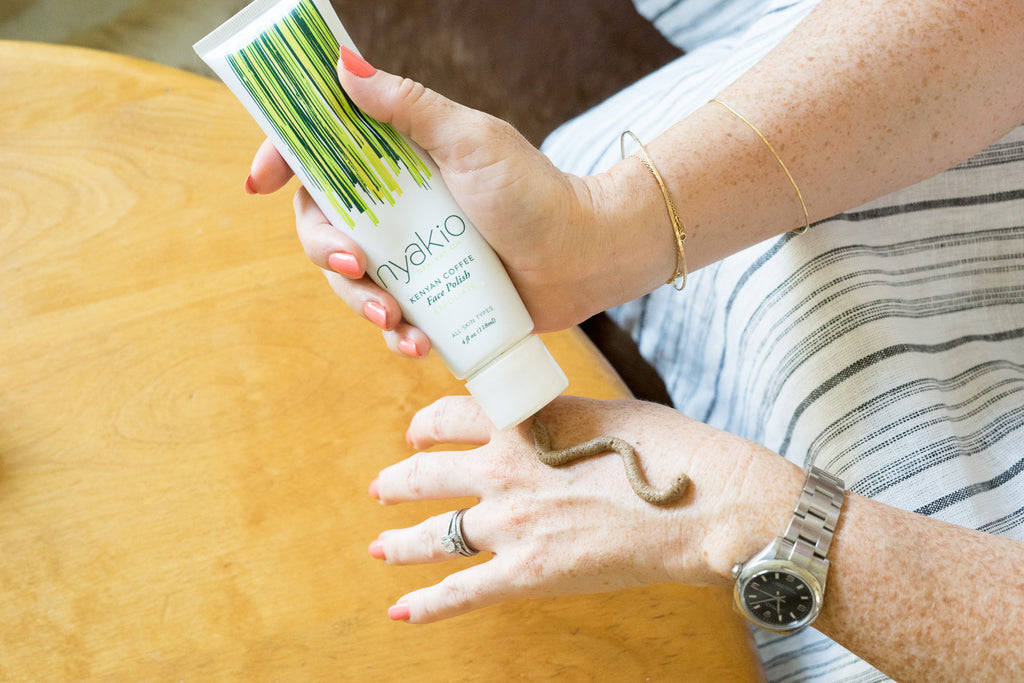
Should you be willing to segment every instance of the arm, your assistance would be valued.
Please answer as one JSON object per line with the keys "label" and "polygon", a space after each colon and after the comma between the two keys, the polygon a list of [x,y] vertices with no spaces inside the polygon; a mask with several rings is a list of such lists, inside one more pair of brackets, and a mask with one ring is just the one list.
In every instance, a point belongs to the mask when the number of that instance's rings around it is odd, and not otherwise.
{"label": "arm", "polygon": [[[719,96],[759,127],[783,159],[801,189],[813,223],[936,174],[965,159],[1024,122],[1024,6],[1016,0],[919,0],[851,2],[825,0],[773,51]],[[803,214],[794,191],[772,155],[753,131],[718,104],[707,104],[647,145],[687,225],[687,256],[691,271],[803,224]],[[653,218],[662,243],[649,254],[663,282],[674,269],[674,246],[670,225],[661,195],[645,166],[631,158],[591,181],[598,206],[596,218],[607,217],[606,233],[615,225],[648,225]]]}
{"label": "arm", "polygon": [[[1017,0],[918,0],[850,2],[825,0],[786,40],[719,96],[757,125],[774,146],[800,186],[813,222],[938,173],[980,150],[1024,120],[1024,6]],[[559,172],[507,124],[454,103],[421,86],[367,66],[338,70],[342,85],[361,108],[409,135],[435,157],[456,197],[504,261],[540,331],[562,329],[662,285],[675,268],[675,240],[660,191],[641,162],[631,157],[601,175],[582,179]],[[711,104],[699,109],[646,146],[668,185],[687,230],[687,260],[692,271],[802,224],[803,215],[791,185],[759,138],[724,108]],[[310,258],[326,272],[333,288],[350,306],[383,326],[388,345],[395,351],[403,339],[413,339],[424,353],[430,341],[403,321],[397,303],[365,277],[365,256],[331,226],[302,192],[296,208],[300,237]],[[275,151],[266,144],[256,156],[247,190],[272,193],[291,175]],[[366,304],[373,303],[376,316],[367,315]]]}
{"label": "arm", "polygon": [[855,495],[849,494],[829,556],[832,565],[824,608],[814,626],[897,680],[1015,680],[1024,676],[1024,659],[1020,634],[1024,632],[1024,543],[971,530],[901,510]]}
{"label": "arm", "polygon": [[[753,555],[785,530],[805,476],[799,468],[763,447],[686,418],[671,409],[635,401],[604,402],[562,398],[540,413],[557,447],[611,433],[636,444],[647,476],[657,486],[685,470],[693,484],[679,504],[661,507],[638,502],[616,457],[599,457],[557,470],[537,462],[527,424],[515,431],[494,433],[468,398],[440,400],[415,416],[407,438],[420,449],[447,442],[484,444],[474,452],[425,452],[383,470],[370,490],[386,504],[433,498],[476,496],[481,501],[464,516],[465,535],[477,548],[495,553],[489,561],[452,574],[440,584],[412,592],[398,600],[391,617],[422,623],[443,619],[505,599],[603,591],[669,581],[697,585],[731,585],[731,565]],[[824,609],[814,626],[898,680],[970,680],[1015,679],[1024,675],[1024,655],[1017,634],[1024,632],[1024,544],[958,527],[848,494],[829,555],[831,565]],[[450,515],[442,515],[411,529],[385,531],[371,546],[371,554],[390,563],[403,564],[447,559],[439,544]]]}

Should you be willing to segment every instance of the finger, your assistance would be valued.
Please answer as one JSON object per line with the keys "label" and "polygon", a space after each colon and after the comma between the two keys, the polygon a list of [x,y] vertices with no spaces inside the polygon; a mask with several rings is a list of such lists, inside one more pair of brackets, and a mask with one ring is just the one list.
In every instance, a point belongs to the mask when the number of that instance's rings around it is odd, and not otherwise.
{"label": "finger", "polygon": [[511,592],[507,582],[499,580],[500,563],[498,557],[449,575],[438,584],[409,593],[398,600],[388,611],[389,618],[420,624],[429,623],[456,616],[497,603],[509,597]]}
{"label": "finger", "polygon": [[406,435],[407,441],[417,448],[426,448],[441,443],[470,444],[483,444],[489,441],[495,429],[493,423],[489,420],[475,400],[468,396],[452,396],[442,398],[417,412],[413,418]]}
{"label": "finger", "polygon": [[382,330],[385,344],[393,353],[417,360],[428,357],[432,347],[430,340],[423,331],[403,321],[401,310],[396,300],[390,295],[384,292],[368,278],[351,280],[332,271],[324,270],[324,274],[332,290],[350,308],[374,324]]}
{"label": "finger", "polygon": [[[362,249],[346,234],[332,225],[304,188],[300,188],[295,194],[293,203],[296,219],[296,228],[299,239],[307,256],[312,263],[325,270],[332,270],[352,279],[358,279],[364,277],[366,266],[366,258]],[[331,256],[344,255],[348,263],[332,262]]]}
{"label": "finger", "polygon": [[402,321],[392,330],[386,330],[384,334],[385,343],[392,352],[417,360],[425,358],[429,355],[432,347],[430,340],[422,330]]}
{"label": "finger", "polygon": [[[324,274],[332,290],[348,307],[389,334],[401,326],[401,311],[395,299],[381,290],[377,285],[367,278],[351,280],[332,271],[324,270]],[[386,337],[389,348],[393,345],[397,353],[400,339],[391,344]],[[430,346],[424,345],[424,353]]]}
{"label": "finger", "polygon": [[[453,559],[460,556],[445,551],[442,544],[442,538],[447,535],[455,510],[438,516],[432,517],[413,527],[382,532],[378,538],[375,548],[379,553],[378,557],[385,560],[388,564],[401,565],[432,563]],[[483,539],[487,538],[479,524],[469,521],[475,508],[471,508],[462,516],[462,537],[473,550],[486,551],[490,549]]]}
{"label": "finger", "polygon": [[425,333],[403,321],[403,313],[396,299],[365,275],[365,254],[353,240],[332,225],[305,190],[301,187],[294,199],[297,231],[307,257],[322,269],[333,291],[352,309],[385,331],[385,343],[394,353],[417,359],[425,358],[431,350],[431,343]]}
{"label": "finger", "polygon": [[380,471],[377,480],[377,490],[380,502],[387,504],[413,501],[480,496],[480,484],[485,478],[479,458],[473,456],[473,452],[461,451],[424,451],[413,455]]}
{"label": "finger", "polygon": [[368,67],[351,71],[343,59],[338,68],[339,80],[342,87],[357,106],[372,117],[392,125],[426,150],[441,167],[455,171],[468,170],[480,165],[481,160],[466,156],[466,149],[490,149],[494,136],[505,137],[512,129],[495,118],[452,101],[412,80]]}
{"label": "finger", "polygon": [[253,194],[263,194],[275,192],[283,187],[294,174],[283,158],[268,138],[259,147],[254,157],[249,175],[246,180],[246,190]]}

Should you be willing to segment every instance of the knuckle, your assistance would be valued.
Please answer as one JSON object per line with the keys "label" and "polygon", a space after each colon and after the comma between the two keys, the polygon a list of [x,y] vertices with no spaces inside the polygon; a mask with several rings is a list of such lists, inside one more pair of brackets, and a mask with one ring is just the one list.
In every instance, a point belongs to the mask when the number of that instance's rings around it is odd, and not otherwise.
{"label": "knuckle", "polygon": [[385,546],[386,563],[396,565],[403,565],[416,564],[435,557],[442,552],[438,540],[441,536],[434,537],[428,529],[408,531],[389,539]]}
{"label": "knuckle", "polygon": [[449,575],[440,582],[439,587],[442,598],[443,604],[452,609],[460,610],[471,604],[473,600],[473,596],[463,583],[459,581],[455,575]]}
{"label": "knuckle", "polygon": [[420,83],[409,78],[403,78],[396,87],[397,100],[403,104],[397,111],[396,121],[391,122],[402,129],[408,129],[412,122],[410,116],[424,103],[425,99],[431,91]]}
{"label": "knuckle", "polygon": [[466,587],[461,583],[456,575],[448,575],[425,593],[424,598],[429,594],[429,599],[422,600],[418,608],[419,620],[428,623],[450,616],[468,611],[474,607],[473,597]]}
{"label": "knuckle", "polygon": [[408,104],[414,105],[423,95],[428,89],[419,82],[407,77],[403,77],[398,83],[397,90],[399,97]]}
{"label": "knuckle", "polygon": [[415,496],[421,493],[423,486],[422,478],[423,474],[425,453],[415,453],[407,459],[407,465],[403,479],[404,485],[408,494]]}
{"label": "knuckle", "polygon": [[430,436],[437,442],[443,441],[448,431],[447,427],[453,416],[457,414],[457,410],[456,406],[457,398],[453,396],[446,396],[435,402],[430,425]]}

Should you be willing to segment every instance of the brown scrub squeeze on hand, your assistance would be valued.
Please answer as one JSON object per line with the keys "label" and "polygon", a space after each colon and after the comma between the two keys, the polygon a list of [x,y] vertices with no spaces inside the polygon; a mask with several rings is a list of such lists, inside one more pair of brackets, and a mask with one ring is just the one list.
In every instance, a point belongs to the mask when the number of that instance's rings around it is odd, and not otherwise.
{"label": "brown scrub squeeze on hand", "polygon": [[639,459],[633,447],[622,439],[606,436],[600,436],[567,448],[551,450],[549,432],[539,420],[534,419],[532,429],[538,459],[545,464],[554,467],[560,467],[584,458],[611,451],[617,452],[623,459],[627,478],[638,497],[651,504],[664,505],[674,502],[683,496],[691,481],[685,473],[678,474],[664,489],[659,490],[651,486],[647,481],[640,466]]}

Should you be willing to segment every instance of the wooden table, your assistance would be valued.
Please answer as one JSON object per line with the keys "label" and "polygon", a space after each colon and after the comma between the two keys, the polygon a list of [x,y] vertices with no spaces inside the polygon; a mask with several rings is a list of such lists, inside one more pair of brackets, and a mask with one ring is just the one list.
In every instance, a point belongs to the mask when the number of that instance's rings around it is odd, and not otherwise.
{"label": "wooden table", "polygon": [[[93,51],[0,41],[0,535],[0,681],[116,680],[187,681],[493,680],[552,678],[575,680],[757,680],[761,675],[746,629],[732,613],[726,591],[675,586],[501,605],[428,627],[389,622],[384,613],[393,598],[445,575],[445,566],[392,567],[369,558],[366,547],[380,529],[409,524],[452,507],[452,502],[382,508],[367,495],[366,486],[380,468],[410,454],[402,435],[412,412],[439,396],[463,390],[438,361],[411,362],[387,354],[376,331],[333,298],[318,271],[306,261],[294,235],[289,192],[253,199],[241,185],[261,133],[220,83],[148,63]],[[606,398],[626,396],[625,388],[578,330],[546,337],[571,380],[570,393]]]}

